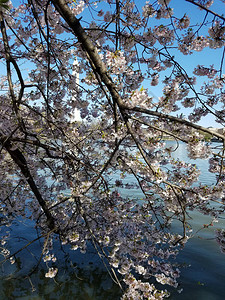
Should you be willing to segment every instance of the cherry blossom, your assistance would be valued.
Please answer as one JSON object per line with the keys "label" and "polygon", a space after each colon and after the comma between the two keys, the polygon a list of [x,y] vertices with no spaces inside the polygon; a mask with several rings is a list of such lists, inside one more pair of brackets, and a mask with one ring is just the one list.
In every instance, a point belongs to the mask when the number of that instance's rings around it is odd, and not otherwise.
{"label": "cherry blossom", "polygon": [[48,278],[54,278],[56,275],[58,271],[58,269],[56,268],[49,268],[48,272],[45,274],[45,277]]}
{"label": "cherry blossom", "polygon": [[183,29],[188,28],[190,24],[190,20],[188,16],[186,14],[180,19],[175,19],[175,24],[178,29]]}
{"label": "cherry blossom", "polygon": [[[123,292],[122,299],[162,299],[168,296],[167,287],[178,288],[181,270],[176,267],[176,257],[193,234],[186,217],[194,210],[211,218],[214,223],[224,214],[225,185],[224,152],[225,133],[203,127],[198,123],[203,117],[211,116],[220,126],[224,126],[224,112],[225,99],[223,66],[224,60],[222,52],[218,52],[224,45],[224,17],[208,9],[214,1],[188,1],[190,9],[177,16],[171,0],[146,1],[142,5],[137,1],[74,1],[54,0],[24,1],[20,4],[8,2],[9,10],[0,4],[0,58],[1,62],[0,87],[0,115],[1,201],[0,205],[1,221],[1,261],[13,264],[22,251],[31,244],[12,252],[10,246],[14,226],[20,222],[31,223],[37,234],[33,241],[38,240],[42,246],[40,255],[46,266],[45,278],[53,278],[61,271],[57,257],[57,243],[86,255],[91,244],[114,280]],[[216,185],[208,186],[200,182],[200,170],[192,163],[173,158],[174,148],[168,145],[167,139],[173,139],[177,149],[181,143],[186,143],[189,159],[208,159],[209,171],[216,175]],[[220,145],[215,151],[204,140],[206,134],[219,139]],[[207,64],[190,58],[197,54],[204,56],[207,51],[214,53]],[[218,229],[215,234],[220,247],[224,253],[224,229]],[[196,9],[203,23],[195,23],[192,17]],[[75,109],[80,111],[80,119],[75,121],[73,117]],[[190,59],[190,66],[185,65],[185,58]],[[179,226],[172,229],[175,222]]]}

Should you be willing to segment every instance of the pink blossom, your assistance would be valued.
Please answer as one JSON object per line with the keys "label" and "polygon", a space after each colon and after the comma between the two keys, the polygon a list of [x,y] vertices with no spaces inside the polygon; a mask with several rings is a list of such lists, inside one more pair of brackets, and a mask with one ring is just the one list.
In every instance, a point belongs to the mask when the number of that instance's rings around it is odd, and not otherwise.
{"label": "pink blossom", "polygon": [[186,14],[180,19],[175,19],[175,24],[178,29],[184,29],[189,27],[190,23],[190,19]]}
{"label": "pink blossom", "polygon": [[46,278],[54,278],[56,275],[58,271],[58,269],[56,268],[51,267],[45,275]]}

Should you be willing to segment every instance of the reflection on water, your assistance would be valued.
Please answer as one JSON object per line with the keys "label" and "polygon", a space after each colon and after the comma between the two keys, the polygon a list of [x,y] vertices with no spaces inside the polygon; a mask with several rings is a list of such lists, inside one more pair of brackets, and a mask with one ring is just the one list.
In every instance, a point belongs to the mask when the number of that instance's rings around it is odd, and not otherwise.
{"label": "reflection on water", "polygon": [[120,292],[117,286],[113,284],[106,271],[97,267],[92,267],[88,268],[87,266],[84,268],[76,268],[75,271],[72,267],[64,269],[62,273],[57,276],[55,280],[48,279],[44,278],[46,270],[39,268],[39,270],[30,277],[35,290],[33,289],[29,280],[19,279],[8,279],[2,280],[1,285],[0,299],[21,299],[25,300],[47,299],[66,299],[67,295],[71,299],[89,300],[100,299],[108,299],[110,300],[119,299]]}
{"label": "reflection on water", "polygon": [[29,248],[29,252],[24,251],[16,261],[14,265],[7,263],[2,267],[0,286],[0,299],[7,299],[34,300],[47,299],[51,300],[60,299],[65,300],[67,296],[70,299],[88,300],[105,299],[114,300],[120,298],[121,292],[119,288],[111,279],[108,273],[90,245],[88,254],[84,255],[77,251],[71,251],[67,246],[63,246],[56,242],[56,247],[58,250],[56,255],[57,259],[57,266],[60,270],[54,279],[45,278],[46,268],[45,264],[41,262],[32,274],[28,278],[27,276],[34,268],[40,254],[38,242]]}
{"label": "reflection on water", "polygon": [[[180,280],[180,284],[183,289],[182,294],[173,293],[170,298],[172,300],[225,300],[225,255],[221,253],[217,244],[214,238],[215,227],[213,226],[199,230],[205,224],[209,224],[212,220],[207,216],[202,215],[197,212],[192,212],[190,222],[193,228],[193,233],[195,237],[189,240],[183,251],[177,256],[178,262],[188,265],[182,269]],[[173,155],[174,157],[197,165],[201,172],[199,179],[203,184],[211,185],[215,183],[216,180],[215,175],[208,171],[208,164],[207,160],[200,159],[192,160],[187,157],[187,151],[185,146],[182,142],[180,146]],[[214,226],[217,228],[225,228],[225,219],[221,219],[219,223]],[[214,142],[213,147],[218,146]],[[167,142],[172,145],[174,142]]]}
{"label": "reflection on water", "polygon": [[[0,270],[0,299],[9,299],[34,300],[47,299],[51,300],[60,299],[65,300],[68,296],[68,299],[85,300],[120,300],[121,293],[117,285],[113,283],[109,275],[102,265],[101,261],[96,256],[90,247],[88,254],[83,255],[78,251],[70,251],[67,246],[62,247],[58,242],[57,265],[59,271],[55,279],[51,279],[45,278],[46,267],[43,261],[29,278],[23,279],[29,273],[38,261],[40,253],[41,245],[37,242],[22,252],[15,265],[11,265],[8,263],[3,264]],[[205,228],[199,231],[203,224],[209,224],[211,220],[207,217],[192,211],[190,222],[193,226],[193,230],[195,237],[190,240],[183,251],[178,255],[177,262],[183,266],[179,282],[184,291],[180,294],[176,291],[167,287],[171,292],[170,300],[225,300],[225,256],[221,253],[217,244],[214,239],[214,227]],[[10,244],[12,252],[20,247],[24,246],[30,239],[35,238],[36,232],[32,227],[32,224],[24,224],[18,221],[17,225],[13,226],[15,230],[11,239]],[[202,173],[199,179],[204,183],[210,185],[215,181],[215,176],[208,172],[207,160],[188,160],[196,164],[201,169]],[[173,154],[175,158],[183,159],[187,161],[186,150],[181,143],[181,147]],[[217,228],[225,228],[225,220],[223,220],[215,226]],[[22,231],[25,239],[21,240],[19,237]],[[139,196],[136,190],[136,196]]]}

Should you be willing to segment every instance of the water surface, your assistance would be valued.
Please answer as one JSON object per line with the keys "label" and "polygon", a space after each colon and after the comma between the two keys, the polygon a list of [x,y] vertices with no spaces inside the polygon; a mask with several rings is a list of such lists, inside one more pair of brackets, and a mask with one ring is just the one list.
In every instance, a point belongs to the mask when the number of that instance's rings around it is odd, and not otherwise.
{"label": "water surface", "polygon": [[[39,265],[38,262],[41,250],[41,245],[37,241],[27,249],[20,253],[20,257],[14,266],[7,263],[3,264],[0,270],[1,281],[0,282],[0,299],[20,299],[26,300],[30,299],[34,300],[45,299],[65,299],[90,300],[120,300],[121,293],[117,285],[113,283],[107,272],[102,265],[101,261],[96,256],[93,249],[89,247],[88,254],[84,255],[77,251],[71,251],[68,246],[62,246],[57,242],[55,242],[58,249],[56,254],[59,271],[55,279],[51,279],[45,278],[46,266],[42,261]],[[176,290],[171,290],[170,300],[225,300],[225,256],[220,251],[214,237],[215,228],[225,228],[225,221],[221,220],[217,225],[207,229],[203,229],[196,233],[203,225],[210,223],[210,218],[193,211],[192,215],[193,219],[192,221],[195,237],[188,241],[185,248],[177,257],[177,262],[184,267],[181,270],[181,276],[179,280],[180,288],[183,288],[183,292],[179,294]],[[12,252],[20,247],[24,246],[27,242],[36,236],[36,232],[32,226],[32,222],[24,224],[22,220],[17,220],[13,227],[14,229],[10,243]],[[210,185],[215,182],[215,175],[208,172],[208,165],[206,160],[188,160],[185,145],[181,144],[177,151],[173,154],[175,158],[183,159],[196,164],[201,169],[202,173],[200,177],[201,182]],[[25,278],[36,265],[38,265],[29,278]],[[135,197],[139,195],[137,191],[129,191]],[[167,143],[171,145],[175,143],[171,141]],[[23,239],[19,238],[22,234]]]}

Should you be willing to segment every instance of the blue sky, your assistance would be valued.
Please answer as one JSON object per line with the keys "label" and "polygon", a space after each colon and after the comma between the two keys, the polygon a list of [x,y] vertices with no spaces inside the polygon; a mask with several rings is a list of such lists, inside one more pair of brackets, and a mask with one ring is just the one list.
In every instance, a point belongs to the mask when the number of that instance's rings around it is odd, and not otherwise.
{"label": "blue sky", "polygon": [[[192,75],[193,69],[197,64],[204,65],[208,66],[213,64],[216,69],[220,67],[223,49],[212,50],[212,49],[207,48],[201,52],[197,52],[192,55],[185,56],[178,52],[179,51],[174,51],[175,58],[187,72],[190,75]],[[191,23],[200,23],[204,20],[205,12],[199,9],[192,4],[183,0],[171,0],[169,7],[170,6],[174,8],[174,15],[181,18],[186,12],[191,19]],[[221,0],[215,0],[213,5],[209,8],[212,10],[220,14],[225,11],[225,6]],[[202,120],[198,123],[206,127],[212,126],[213,127],[221,127],[214,121],[214,117],[208,116]],[[158,97],[162,95],[162,85],[160,84],[154,88],[146,83],[144,87],[148,87],[150,93]],[[90,15],[86,9],[82,14],[84,22],[86,20],[90,21]],[[144,0],[136,1],[138,8],[144,7],[145,2]],[[198,91],[200,86],[200,82],[206,81],[208,79],[201,76],[199,83],[196,87]],[[16,6],[22,2],[19,0],[12,0],[13,5]],[[102,9],[102,5],[109,10],[109,6],[105,3],[99,3]],[[155,20],[153,19],[152,25],[155,26]],[[183,112],[182,108],[181,110],[177,112],[179,114]],[[164,22],[164,20],[159,20],[159,22]],[[205,30],[203,26],[203,31]]]}
{"label": "blue sky", "polygon": [[[187,72],[191,77],[193,74],[193,70],[198,64],[207,66],[214,65],[215,69],[219,69],[220,68],[223,51],[222,47],[216,50],[214,49],[205,48],[202,52],[195,52],[194,54],[185,56],[177,50],[173,51],[175,58],[180,64]],[[171,0],[169,6],[174,9],[174,16],[179,18],[183,17],[185,13],[191,18],[191,24],[199,24],[199,25],[203,22],[205,15],[205,11],[201,10],[194,5],[184,0]],[[207,127],[222,127],[217,123],[216,123],[213,116],[209,115],[203,119],[197,124]],[[150,86],[146,81],[143,86],[149,89],[150,94],[155,96],[156,98],[162,96],[162,91],[163,85],[161,84],[155,87]],[[221,15],[224,10],[225,13],[225,7],[224,3],[220,0],[215,0],[213,5],[209,8],[213,11]],[[206,77],[199,78],[195,88],[199,91],[201,84],[209,78]],[[91,16],[86,9],[81,15],[83,16],[82,21],[90,20]],[[139,10],[145,5],[146,1],[143,0],[135,1],[135,2]],[[203,26],[200,31],[200,35],[206,33],[208,29]],[[168,23],[170,20],[160,19],[158,22],[158,24],[164,23],[162,22]],[[102,3],[99,5],[105,7],[106,10],[109,10],[109,6],[105,3]],[[177,113],[178,114],[185,113],[185,110],[181,108]],[[152,26],[154,26],[157,20],[152,19]],[[212,19],[214,15],[209,14],[210,19]],[[151,3],[155,1],[149,1]],[[115,9],[115,6],[112,7]]]}
{"label": "blue sky", "polygon": [[[180,64],[187,72],[188,74],[192,75],[193,70],[196,65],[203,65],[207,66],[214,65],[215,69],[220,69],[221,61],[224,49],[220,48],[216,50],[214,49],[205,48],[202,52],[195,52],[194,54],[185,56],[176,50],[173,53],[176,59]],[[205,12],[201,10],[194,5],[184,0],[171,0],[169,7],[174,8],[174,16],[182,18],[185,13],[191,18],[191,25],[196,23],[201,24],[203,21],[205,16]],[[222,127],[217,123],[216,123],[213,116],[209,115],[204,118],[197,124],[207,127]],[[218,0],[214,0],[214,2],[210,9],[215,12],[219,14],[225,13],[225,5],[222,1]],[[150,87],[155,96],[160,96],[162,93],[161,86],[159,85],[155,87]],[[198,84],[195,86],[197,90],[200,88],[200,83],[208,80],[205,76],[198,79]],[[145,1],[140,1],[140,6],[144,5]],[[182,109],[177,112],[179,114],[185,111]],[[206,30],[203,26],[202,32],[206,32]],[[209,14],[212,20],[213,16]],[[223,74],[225,72],[223,67]]]}

